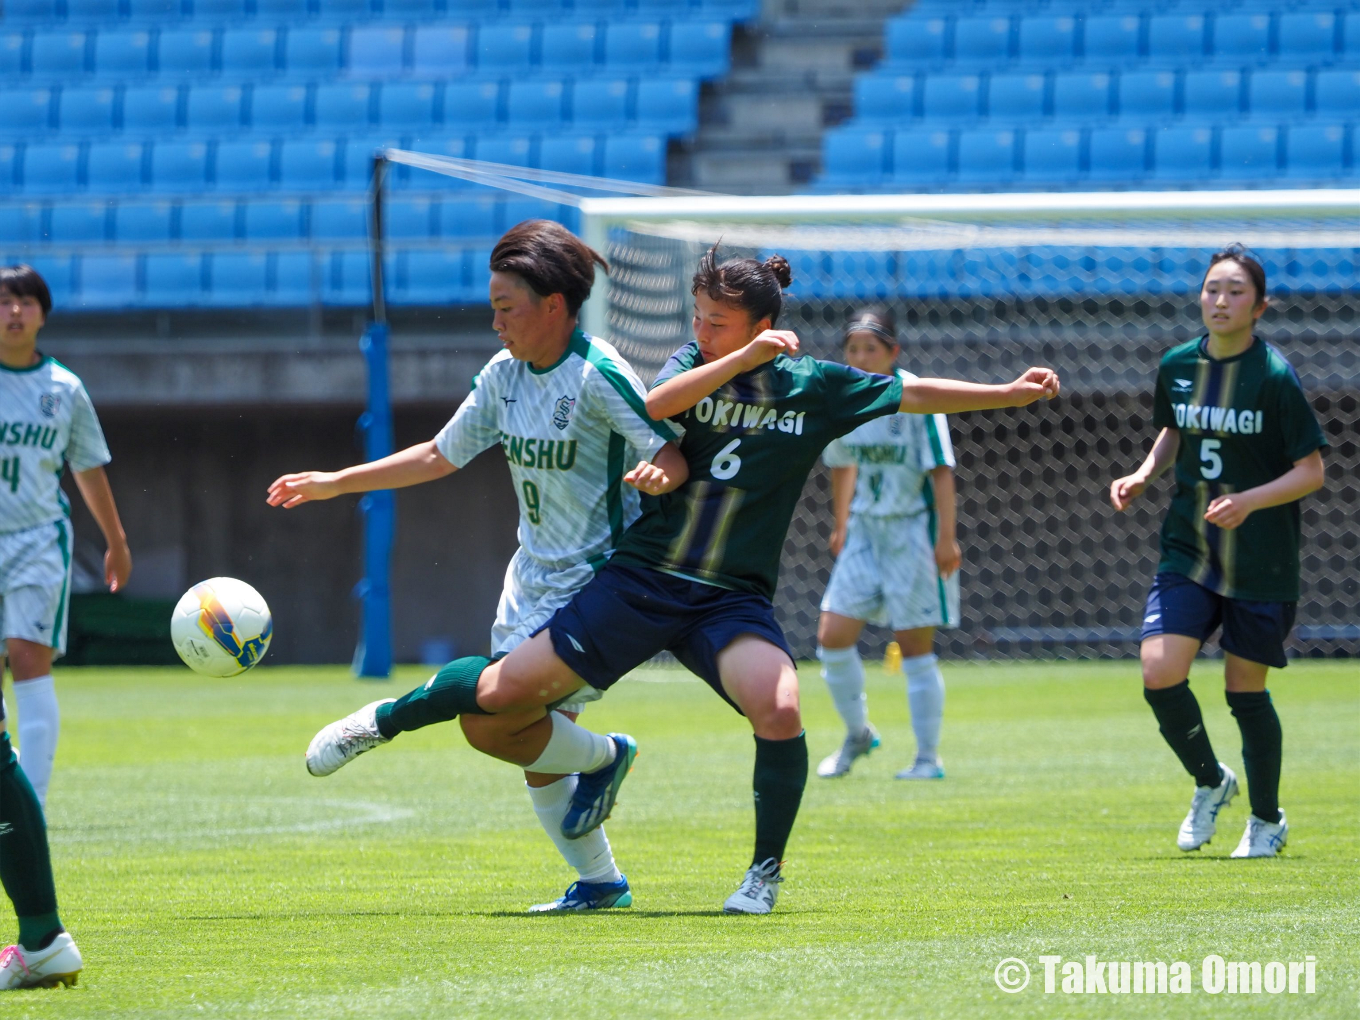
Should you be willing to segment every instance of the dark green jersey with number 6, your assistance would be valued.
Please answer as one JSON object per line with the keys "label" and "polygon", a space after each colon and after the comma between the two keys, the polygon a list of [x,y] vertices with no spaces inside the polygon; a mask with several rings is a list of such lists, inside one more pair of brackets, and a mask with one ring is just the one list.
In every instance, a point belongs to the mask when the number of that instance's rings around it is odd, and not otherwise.
{"label": "dark green jersey with number 6", "polygon": [[1180,430],[1180,445],[1175,467],[1175,492],[1161,531],[1161,571],[1178,573],[1223,596],[1244,600],[1295,601],[1299,598],[1300,516],[1298,502],[1255,511],[1235,530],[1223,530],[1203,519],[1212,499],[1268,483],[1289,471],[1296,462],[1328,444],[1295,372],[1280,351],[1257,337],[1244,353],[1221,361],[1208,357],[1206,337],[1174,347],[1161,360],[1154,399],[1153,426]]}
{"label": "dark green jersey with number 6", "polygon": [[[659,497],[643,497],[641,517],[626,531],[614,555],[616,561],[652,568],[723,587],[773,597],[786,533],[809,472],[826,444],[872,418],[898,412],[902,396],[902,380],[807,357],[795,360],[781,355],[758,369],[738,376],[673,420],[685,430],[679,446],[690,467],[689,479],[681,488]],[[672,356],[658,376],[655,386],[704,362],[697,345],[692,342]]]}

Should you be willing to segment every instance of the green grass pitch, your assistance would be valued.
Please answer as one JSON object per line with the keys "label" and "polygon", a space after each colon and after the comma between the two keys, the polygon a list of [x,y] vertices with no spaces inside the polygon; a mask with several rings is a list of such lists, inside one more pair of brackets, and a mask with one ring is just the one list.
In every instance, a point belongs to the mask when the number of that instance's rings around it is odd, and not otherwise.
{"label": "green grass pitch", "polygon": [[[900,680],[870,668],[870,706],[885,746],[844,781],[810,780],[774,917],[722,917],[718,908],[749,862],[752,743],[748,728],[704,686],[676,670],[642,671],[585,714],[586,723],[636,734],[643,752],[608,828],[637,905],[592,916],[526,917],[524,907],[559,894],[571,878],[538,827],[516,771],[470,751],[454,726],[406,735],[322,781],[306,775],[301,753],[317,727],[370,699],[404,691],[425,675],[408,667],[391,684],[359,684],[338,668],[262,668],[240,679],[212,682],[179,669],[59,669],[64,729],[48,808],[62,914],[86,956],[78,988],[7,994],[0,1002],[2,1017],[810,1017],[1215,1017],[1232,1015],[1355,1018],[1360,1007],[1360,672],[1352,662],[1298,662],[1272,683],[1286,732],[1282,797],[1293,831],[1282,860],[1229,861],[1248,814],[1245,794],[1228,809],[1208,850],[1182,855],[1173,840],[1192,790],[1142,702],[1136,663],[946,664],[945,782],[921,785],[892,780],[914,751]],[[1189,961],[1196,991],[1181,996],[1044,994],[1039,955],[1078,959],[1091,952],[1103,960]],[[1200,989],[1200,961],[1209,953],[1250,961],[1317,959],[1317,994],[1212,995]],[[1241,772],[1238,735],[1222,699],[1221,664],[1200,662],[1194,679],[1219,756]],[[839,727],[815,667],[802,670],[813,766],[839,742]],[[1018,995],[999,991],[993,970],[1003,957],[1026,959],[1035,977]]]}

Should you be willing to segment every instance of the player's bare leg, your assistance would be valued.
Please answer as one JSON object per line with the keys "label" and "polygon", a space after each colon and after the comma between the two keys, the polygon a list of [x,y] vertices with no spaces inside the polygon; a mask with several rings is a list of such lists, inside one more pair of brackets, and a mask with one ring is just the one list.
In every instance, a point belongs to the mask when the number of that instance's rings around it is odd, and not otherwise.
{"label": "player's bare leg", "polygon": [[911,767],[898,772],[895,778],[913,780],[942,780],[945,774],[938,750],[945,695],[944,683],[933,647],[935,626],[896,631],[894,635],[902,654],[902,670],[906,681],[907,695],[917,747],[916,759]]}
{"label": "player's bare leg", "polygon": [[818,657],[822,665],[822,675],[837,711],[846,726],[846,735],[839,749],[822,760],[817,769],[818,775],[824,778],[840,777],[849,773],[855,760],[869,754],[881,744],[880,736],[868,720],[864,667],[856,645],[864,625],[863,621],[824,610],[818,621]]}
{"label": "player's bare leg", "polygon": [[53,648],[47,645],[19,638],[9,638],[6,642],[18,719],[16,728],[25,772],[41,804],[45,805],[60,730],[60,715],[52,674]]}

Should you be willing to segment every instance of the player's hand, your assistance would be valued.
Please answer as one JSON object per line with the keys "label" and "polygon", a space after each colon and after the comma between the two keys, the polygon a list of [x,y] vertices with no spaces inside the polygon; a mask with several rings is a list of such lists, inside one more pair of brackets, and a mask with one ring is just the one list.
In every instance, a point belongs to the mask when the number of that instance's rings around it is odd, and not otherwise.
{"label": "player's hand", "polygon": [[847,536],[847,529],[844,527],[835,527],[828,542],[828,547],[834,557],[839,557],[844,547]]}
{"label": "player's hand", "polygon": [[942,579],[947,579],[960,568],[962,556],[960,546],[956,540],[941,538],[936,544],[934,553],[939,575]]}
{"label": "player's hand", "polygon": [[310,471],[283,475],[269,486],[267,500],[268,505],[292,508],[306,502],[324,500],[333,498],[341,493],[335,473]]}
{"label": "player's hand", "polygon": [[115,593],[125,587],[132,569],[132,561],[129,547],[125,541],[107,548],[104,559],[104,568],[105,582],[111,592]]}
{"label": "player's hand", "polygon": [[1204,515],[1205,521],[1225,530],[1233,530],[1240,526],[1254,510],[1242,492],[1218,497],[1211,501]]}
{"label": "player's hand", "polygon": [[743,363],[748,371],[772,360],[780,354],[785,354],[791,357],[798,352],[800,345],[799,338],[790,330],[766,330],[756,336],[743,350]]}
{"label": "player's hand", "polygon": [[646,494],[659,495],[670,491],[676,487],[671,478],[665,470],[653,463],[641,460],[636,467],[624,475],[624,481]]}
{"label": "player's hand", "polygon": [[1039,399],[1049,400],[1059,395],[1060,383],[1057,373],[1047,368],[1031,367],[1009,386],[1016,406],[1025,406]]}
{"label": "player's hand", "polygon": [[1111,483],[1109,494],[1111,503],[1117,511],[1124,511],[1134,499],[1141,495],[1146,487],[1148,481],[1139,475],[1135,474],[1117,479]]}

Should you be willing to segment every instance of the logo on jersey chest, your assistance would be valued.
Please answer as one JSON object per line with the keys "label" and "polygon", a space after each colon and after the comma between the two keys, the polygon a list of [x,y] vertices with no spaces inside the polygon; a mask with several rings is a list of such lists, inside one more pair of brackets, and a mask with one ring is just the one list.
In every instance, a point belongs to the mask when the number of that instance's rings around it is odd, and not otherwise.
{"label": "logo on jersey chest", "polygon": [[560,431],[564,431],[570,423],[570,418],[577,399],[563,395],[557,400],[552,418],[553,425]]}
{"label": "logo on jersey chest", "polygon": [[781,414],[777,408],[757,403],[744,403],[706,397],[685,414],[686,418],[692,414],[697,421],[704,424],[711,424],[713,428],[746,429],[764,428],[802,436],[806,412],[785,411]]}
{"label": "logo on jersey chest", "polygon": [[56,394],[50,393],[45,393],[39,396],[39,407],[40,411],[44,417],[50,418],[54,417],[60,407],[60,399]]}

